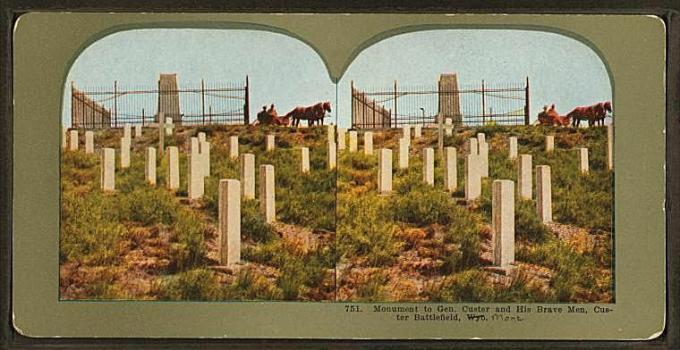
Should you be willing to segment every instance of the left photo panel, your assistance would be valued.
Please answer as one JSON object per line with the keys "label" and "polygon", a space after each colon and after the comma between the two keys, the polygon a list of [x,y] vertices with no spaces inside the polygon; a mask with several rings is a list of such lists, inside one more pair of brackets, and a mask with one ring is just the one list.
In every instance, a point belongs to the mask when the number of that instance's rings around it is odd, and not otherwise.
{"label": "left photo panel", "polygon": [[76,59],[67,76],[62,103],[61,159],[60,300],[147,300],[226,301],[282,300],[295,301],[332,301],[336,299],[335,241],[337,149],[345,146],[336,142],[336,90],[319,55],[305,43],[286,35],[258,30],[149,29],[124,31],[104,37],[85,49]]}

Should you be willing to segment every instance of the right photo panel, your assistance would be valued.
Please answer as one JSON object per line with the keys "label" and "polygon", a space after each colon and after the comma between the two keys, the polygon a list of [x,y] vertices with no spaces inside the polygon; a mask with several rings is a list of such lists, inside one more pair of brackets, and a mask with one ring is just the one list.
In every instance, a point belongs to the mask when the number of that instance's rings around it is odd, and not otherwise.
{"label": "right photo panel", "polygon": [[615,115],[611,84],[605,63],[584,43],[560,34],[537,31],[494,29],[423,30],[394,36],[375,43],[359,53],[337,86],[338,103],[336,256],[337,301],[366,301],[615,303],[613,208],[614,201],[613,134]]}

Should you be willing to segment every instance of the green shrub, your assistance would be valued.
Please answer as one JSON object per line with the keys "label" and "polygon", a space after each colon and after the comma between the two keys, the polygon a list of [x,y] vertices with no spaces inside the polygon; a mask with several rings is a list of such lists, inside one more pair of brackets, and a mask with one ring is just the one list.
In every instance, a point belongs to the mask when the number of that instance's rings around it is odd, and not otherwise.
{"label": "green shrub", "polygon": [[482,271],[470,269],[445,278],[441,283],[436,283],[427,287],[424,292],[430,301],[435,302],[485,302],[492,301],[494,293],[493,288],[486,279],[486,274]]}
{"label": "green shrub", "polygon": [[555,271],[551,283],[554,294],[554,300],[562,302],[573,301],[580,288],[590,289],[595,285],[596,268],[592,260],[571,250],[567,244],[555,239],[551,239],[544,243],[530,248],[525,247],[517,252],[517,260],[524,261],[549,267]]}
{"label": "green shrub", "polygon": [[526,240],[530,242],[543,242],[552,235],[549,230],[538,216],[536,212],[536,205],[534,200],[529,200],[517,199],[515,202],[515,232],[518,239]]}
{"label": "green shrub", "polygon": [[161,278],[152,285],[152,294],[156,296],[159,300],[190,301],[213,301],[220,300],[222,293],[219,284],[211,271],[202,269],[193,269],[178,274],[174,276]]}
{"label": "green shrub", "polygon": [[280,269],[280,275],[277,282],[278,285],[282,291],[283,299],[286,300],[296,300],[300,295],[304,293],[304,289],[306,278],[304,265],[302,261],[295,259],[286,259]]}
{"label": "green shrub", "polygon": [[358,301],[372,302],[373,301],[383,301],[388,299],[388,294],[386,290],[385,286],[389,281],[389,275],[378,272],[372,274],[367,282],[359,285],[356,291],[356,296]]}
{"label": "green shrub", "polygon": [[75,168],[80,169],[90,169],[98,166],[99,162],[99,157],[94,154],[87,154],[81,151],[72,152],[71,150],[67,152],[61,152],[61,162],[62,170],[66,170]]}
{"label": "green shrub", "polygon": [[338,251],[338,256],[349,259],[359,257],[365,257],[369,266],[379,266],[391,263],[400,247],[393,236],[397,227],[388,215],[387,208],[388,203],[383,203],[383,199],[377,196],[373,196],[361,198],[354,198],[350,196],[343,196],[339,198],[341,204],[338,209],[338,222],[336,243]]}
{"label": "green shrub", "polygon": [[335,230],[335,208],[336,204],[335,193],[335,177],[332,172],[322,171],[316,171],[320,174],[310,175],[304,175],[290,174],[290,176],[296,180],[290,182],[287,186],[279,186],[277,189],[277,202],[285,203],[278,211],[278,217],[285,222],[315,229],[320,229],[330,231]]}
{"label": "green shrub", "polygon": [[120,222],[116,209],[116,201],[111,197],[105,196],[98,192],[83,196],[66,192],[62,196],[62,213],[60,239],[60,262],[71,261],[94,265],[102,265],[115,264],[119,257],[118,245],[122,237],[126,236],[127,230]]}
{"label": "green shrub", "polygon": [[173,228],[173,234],[170,240],[173,242],[171,251],[172,259],[169,268],[170,272],[179,271],[186,271],[198,267],[204,266],[205,248],[204,239],[204,229],[203,224],[197,214],[187,211],[180,211]]}
{"label": "green shrub", "polygon": [[147,186],[143,186],[125,194],[121,194],[119,198],[119,206],[121,213],[121,219],[129,221],[134,221],[146,226],[157,224],[170,224],[174,222],[177,215],[177,206],[174,196],[168,192],[162,189],[158,189]]}
{"label": "green shrub", "polygon": [[241,210],[241,223],[242,237],[258,242],[267,242],[273,238],[275,234],[271,225],[267,224],[264,219],[259,210],[259,202],[255,200],[243,200]]}
{"label": "green shrub", "polygon": [[506,287],[499,285],[494,288],[494,292],[495,294],[493,300],[496,302],[550,302],[550,296],[541,291],[539,288],[530,286],[530,279],[526,273],[522,268],[519,268],[516,275],[512,279],[510,286]]}
{"label": "green shrub", "polygon": [[352,168],[358,170],[366,170],[373,169],[377,166],[377,162],[376,158],[372,156],[366,155],[362,152],[355,152],[345,156],[349,159],[349,163]]}
{"label": "green shrub", "polygon": [[452,222],[460,209],[447,193],[433,189],[431,186],[424,185],[420,185],[404,195],[394,199],[392,212],[395,220],[409,223],[417,225],[424,225],[437,224],[446,225]]}
{"label": "green shrub", "polygon": [[321,286],[326,276],[326,270],[335,266],[335,262],[332,255],[333,251],[327,247],[305,253],[293,250],[287,246],[285,241],[279,239],[275,239],[263,244],[243,250],[243,258],[254,263],[263,264],[279,268],[280,274],[277,280],[277,286],[281,293],[281,298],[287,300],[293,300],[298,299],[303,296],[308,289],[313,288],[317,288]]}
{"label": "green shrub", "polygon": [[257,274],[253,269],[245,268],[240,271],[237,279],[230,285],[223,288],[224,300],[279,300],[283,299],[282,291],[275,285],[271,283],[263,276]]}

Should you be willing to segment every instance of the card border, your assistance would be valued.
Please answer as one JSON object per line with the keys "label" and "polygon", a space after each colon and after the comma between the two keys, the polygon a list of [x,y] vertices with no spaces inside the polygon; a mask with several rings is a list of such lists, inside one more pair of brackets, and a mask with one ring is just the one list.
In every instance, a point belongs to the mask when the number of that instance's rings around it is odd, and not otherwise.
{"label": "card border", "polygon": [[[669,103],[672,101],[677,101],[677,67],[673,75],[672,66],[672,62],[677,62],[678,52],[677,41],[667,40],[667,68],[667,96],[668,96],[666,109],[669,116],[677,115],[677,104]],[[667,205],[667,234],[668,238],[666,247],[671,264],[667,266],[671,268],[668,272],[669,282],[668,286],[672,288],[669,292],[677,291],[677,273],[671,273],[677,271],[677,258],[672,253],[677,251],[678,240],[677,235],[670,235],[671,232],[677,232],[677,218],[674,222],[672,212],[672,206]],[[667,164],[666,168],[667,180],[667,190],[666,194],[668,203],[677,202],[678,184],[670,175],[671,171],[677,167],[679,161],[677,153],[674,150],[673,144],[667,142]],[[11,201],[5,202],[11,193],[10,181],[3,182],[2,193],[2,209],[8,209],[2,212],[10,213],[11,207]],[[2,153],[5,159],[11,160],[12,153],[11,148],[11,142],[12,136],[4,133],[0,137],[2,137]],[[677,38],[678,33],[677,26],[677,17],[671,16],[667,16],[666,21],[669,37],[673,37]],[[670,139],[672,135],[678,135],[678,126],[669,117],[666,121],[666,132]],[[10,65],[3,65],[3,83],[4,91],[10,91],[11,84],[9,78],[11,71],[5,69]],[[673,316],[677,317],[677,310],[673,311],[671,308],[672,299],[667,299],[667,318],[668,316],[667,331],[672,324]],[[8,176],[4,178],[10,179],[12,173],[11,162],[3,162],[2,172]],[[9,103],[10,99],[3,95],[2,105],[8,113],[4,114],[9,117],[11,105]],[[4,252],[10,253],[9,241],[5,241],[4,236],[1,247]],[[9,126],[5,130],[11,130],[11,122],[10,118],[3,118],[1,126]],[[11,218],[3,216],[2,222],[3,226],[8,228],[8,233],[12,227],[4,224],[11,222]],[[9,270],[8,254],[3,254],[3,269],[7,268]],[[9,274],[3,274],[3,292],[10,291],[5,289],[6,283],[5,277]],[[3,46],[7,48],[8,36],[3,36]],[[3,298],[3,311],[7,310],[5,303]],[[4,337],[5,331],[3,329],[3,340],[8,339]],[[672,293],[667,293],[667,297],[671,297]],[[2,318],[9,314],[3,313]],[[7,49],[8,55],[12,51]],[[676,281],[670,281],[672,277]],[[4,25],[2,30],[6,29]],[[479,342],[473,342],[475,345]]]}

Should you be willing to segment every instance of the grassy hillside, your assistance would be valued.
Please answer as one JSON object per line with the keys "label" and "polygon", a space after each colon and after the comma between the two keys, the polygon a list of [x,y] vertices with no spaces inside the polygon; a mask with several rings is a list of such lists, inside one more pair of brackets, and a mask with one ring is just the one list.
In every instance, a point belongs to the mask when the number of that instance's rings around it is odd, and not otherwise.
{"label": "grassy hillside", "polygon": [[[438,155],[435,161],[435,187],[422,183],[422,147],[437,147],[436,130],[423,130],[425,137],[411,142],[409,169],[397,169],[399,129],[376,134],[373,147],[394,149],[393,194],[381,195],[377,194],[377,156],[345,152],[340,155],[338,183],[338,232],[337,247],[340,260],[338,271],[339,299],[365,301],[499,301],[602,302],[613,301],[611,261],[613,174],[606,169],[606,132],[604,128],[588,129],[486,126],[481,128],[457,130],[453,136],[445,137],[445,146],[458,147],[458,190],[452,195],[443,191],[443,168]],[[510,275],[491,267],[491,182],[495,179],[517,180],[517,163],[508,159],[507,136],[518,136],[518,152],[533,154],[533,165],[551,165],[552,174],[553,214],[555,223],[544,225],[536,215],[534,201],[516,198],[516,259],[519,267]],[[469,153],[467,139],[483,131],[489,144],[489,178],[483,179],[483,196],[473,203],[464,202],[464,156]],[[590,174],[579,174],[577,147],[588,147],[590,151]],[[555,134],[555,151],[549,154],[544,151],[545,134]]]}
{"label": "grassy hillside", "polygon": [[[374,149],[385,147],[394,150],[394,191],[389,195],[377,195],[377,156],[339,151],[337,172],[327,170],[325,128],[264,128],[240,126],[178,127],[172,137],[166,137],[166,144],[180,147],[180,190],[175,192],[165,189],[166,159],[158,158],[158,187],[151,187],[144,182],[144,148],[157,145],[157,131],[145,128],[143,137],[132,141],[131,167],[120,170],[118,149],[122,130],[96,131],[95,146],[116,148],[116,193],[103,193],[99,188],[99,157],[79,151],[62,153],[62,214],[60,240],[60,287],[62,299],[237,300],[468,301],[613,302],[612,245],[613,173],[606,169],[606,131],[602,128],[589,129],[487,126],[475,129],[461,129],[445,139],[445,145],[458,148],[458,189],[454,194],[443,192],[443,171],[438,155],[435,159],[435,187],[422,184],[422,147],[436,147],[436,131],[424,129],[422,138],[411,142],[409,169],[397,169],[399,129],[374,133]],[[491,200],[490,185],[493,179],[517,179],[516,162],[508,160],[507,137],[518,136],[519,152],[533,154],[533,165],[551,165],[554,223],[543,225],[535,213],[535,201],[516,198],[516,270],[509,273],[491,266]],[[255,153],[257,164],[274,164],[276,177],[276,223],[267,225],[260,214],[258,199],[242,201],[242,265],[219,266],[216,246],[217,188],[219,179],[239,177],[239,161],[228,159],[228,140],[231,135],[239,135],[240,153]],[[211,176],[206,178],[204,199],[191,202],[186,199],[186,140],[202,131],[211,143]],[[467,139],[483,131],[489,144],[489,178],[484,180],[481,199],[470,203],[464,200],[464,156],[468,154]],[[590,173],[585,176],[578,171],[578,147],[589,147]],[[310,147],[311,174],[300,174],[300,146]],[[265,152],[264,138],[268,132],[276,132],[276,151]],[[544,153],[544,135],[555,134],[555,152]]]}
{"label": "grassy hillside", "polygon": [[[333,248],[335,221],[335,173],[326,169],[326,130],[319,127],[300,130],[213,126],[194,128],[177,128],[175,135],[166,138],[166,146],[175,145],[180,147],[181,189],[175,193],[164,188],[167,163],[165,158],[158,160],[158,186],[154,188],[144,182],[144,149],[149,146],[157,147],[157,130],[145,128],[143,137],[132,141],[131,167],[120,170],[118,149],[122,131],[97,131],[94,137],[97,147],[116,147],[116,193],[104,193],[99,188],[99,156],[66,151],[62,155],[62,213],[60,243],[61,298],[71,299],[251,300],[255,299],[294,300],[328,300],[334,297],[334,253]],[[256,154],[256,169],[262,164],[274,164],[276,176],[277,223],[269,225],[262,220],[257,199],[242,202],[242,266],[235,268],[218,266],[216,245],[217,187],[220,178],[239,178],[239,162],[228,158],[228,140],[231,135],[239,135],[240,153],[250,152]],[[204,131],[211,143],[211,176],[206,178],[204,199],[191,203],[186,200],[186,146],[188,138]],[[311,174],[303,175],[299,172],[300,155],[299,146],[310,147]],[[264,136],[269,131],[276,133],[276,151],[264,152]]]}

